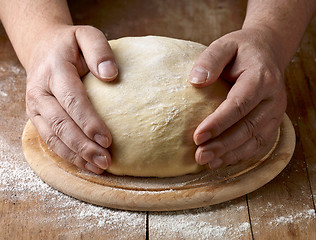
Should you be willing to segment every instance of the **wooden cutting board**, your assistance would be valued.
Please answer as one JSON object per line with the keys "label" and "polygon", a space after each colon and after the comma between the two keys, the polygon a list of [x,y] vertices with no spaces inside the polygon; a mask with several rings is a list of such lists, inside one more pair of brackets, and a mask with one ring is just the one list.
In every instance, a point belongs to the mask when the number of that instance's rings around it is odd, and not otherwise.
{"label": "wooden cutting board", "polygon": [[287,116],[285,115],[279,131],[279,137],[272,150],[269,155],[264,158],[246,162],[242,162],[236,165],[226,167],[216,170],[205,170],[200,173],[170,178],[146,178],[140,177],[118,176],[107,173],[101,175],[97,175],[77,168],[66,161],[58,157],[55,153],[48,149],[41,139],[36,129],[30,121],[26,124],[23,134],[22,139],[23,150],[26,160],[34,171],[41,179],[54,188],[66,194],[78,199],[94,204],[107,207],[129,210],[146,211],[166,211],[196,208],[215,204],[230,200],[239,197],[255,190],[267,183],[279,174],[286,166],[290,160],[294,151],[295,145],[295,133],[291,122]]}

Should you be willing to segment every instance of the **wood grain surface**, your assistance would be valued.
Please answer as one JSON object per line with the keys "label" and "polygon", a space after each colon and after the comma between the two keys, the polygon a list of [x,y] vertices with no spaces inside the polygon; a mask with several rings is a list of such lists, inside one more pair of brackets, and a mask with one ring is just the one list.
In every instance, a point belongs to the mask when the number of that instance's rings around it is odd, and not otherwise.
{"label": "wood grain surface", "polygon": [[[316,98],[316,17],[314,17],[305,34],[300,47],[286,70],[285,75],[288,97],[288,107],[287,112],[295,127],[297,142],[293,158],[287,168],[277,177],[265,186],[250,194],[232,201],[208,207],[184,211],[148,213],[122,211],[99,207],[70,198],[52,189],[42,182],[30,169],[24,159],[21,144],[21,134],[27,119],[25,112],[25,72],[19,63],[2,26],[0,30],[0,200],[0,239],[180,239],[316,239],[316,222],[315,209],[316,185],[316,118],[315,114]],[[225,1],[208,0],[142,1],[138,0],[120,1],[68,1],[76,24],[89,24],[101,29],[110,40],[124,36],[160,35],[191,40],[207,44],[224,34],[240,28],[245,14],[246,1],[224,0]]]}

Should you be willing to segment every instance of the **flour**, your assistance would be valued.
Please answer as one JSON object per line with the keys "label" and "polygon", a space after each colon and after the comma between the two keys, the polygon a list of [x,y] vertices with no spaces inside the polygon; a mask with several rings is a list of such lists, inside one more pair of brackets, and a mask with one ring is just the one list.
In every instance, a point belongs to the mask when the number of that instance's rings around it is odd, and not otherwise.
{"label": "flour", "polygon": [[[98,230],[122,232],[122,236],[117,236],[117,239],[131,239],[135,236],[145,235],[145,213],[132,212],[109,209],[82,202],[59,192],[43,182],[30,168],[25,161],[19,144],[8,144],[3,136],[0,135],[0,157],[1,161],[0,174],[0,194],[1,198],[11,202],[34,202],[35,207],[17,211],[15,214],[20,221],[30,221],[37,226],[48,226],[60,228],[64,230],[69,234],[79,234],[82,232],[87,233]],[[127,232],[128,229],[133,229],[133,231]]]}
{"label": "flour", "polygon": [[310,209],[294,214],[283,216],[272,219],[269,223],[270,226],[287,225],[285,224],[294,223],[305,222],[308,220],[316,220],[315,210],[313,209]]}
{"label": "flour", "polygon": [[[289,205],[267,202],[262,204],[256,208],[260,215],[254,216],[251,217],[252,221],[253,230],[255,234],[259,234],[262,229],[265,229],[265,231],[273,231],[276,229],[284,227],[287,228],[294,226],[302,231],[306,231],[312,227],[316,222],[316,214],[314,209],[312,209],[310,205],[303,202],[295,208],[290,203]],[[262,219],[265,219],[266,224],[262,225]],[[301,195],[311,194],[306,192],[305,192]]]}
{"label": "flour", "polygon": [[5,97],[9,96],[8,95],[7,93],[1,90],[0,91],[0,96]]}
{"label": "flour", "polygon": [[[163,113],[166,115],[165,118],[160,119],[160,121],[157,121],[151,122],[152,128],[151,127],[152,132],[158,131],[162,131],[166,125],[167,125],[175,118],[179,115],[180,110],[175,106],[169,107],[168,111],[165,106],[155,106],[153,115],[155,116],[160,114]],[[167,111],[167,115],[166,113]]]}
{"label": "flour", "polygon": [[212,210],[212,206],[198,210],[184,211],[176,213],[177,212],[172,212],[169,214],[163,214],[158,217],[154,213],[149,219],[149,223],[151,227],[149,234],[155,239],[199,239],[203,240],[210,239],[218,240],[227,239],[246,239],[250,234],[250,224],[247,222],[239,223],[235,223],[233,219],[228,216],[230,211],[226,212],[227,216],[227,220],[224,222],[217,221],[216,217],[217,211]]}
{"label": "flour", "polygon": [[21,67],[20,65],[15,65],[2,63],[0,66],[0,72],[3,72],[7,74],[10,73],[14,73],[12,74],[17,75],[24,71]]}

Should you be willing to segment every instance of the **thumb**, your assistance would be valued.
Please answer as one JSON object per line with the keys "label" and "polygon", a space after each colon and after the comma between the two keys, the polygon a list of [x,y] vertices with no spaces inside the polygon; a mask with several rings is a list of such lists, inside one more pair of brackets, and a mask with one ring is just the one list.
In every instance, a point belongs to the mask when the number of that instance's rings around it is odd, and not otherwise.
{"label": "thumb", "polygon": [[118,73],[118,69],[115,61],[113,53],[109,44],[103,33],[99,30],[91,26],[81,26],[76,29],[75,34],[79,47],[81,50],[87,65],[90,71],[98,78],[103,81],[109,81],[113,80],[117,77]]}
{"label": "thumb", "polygon": [[211,84],[217,80],[226,66],[233,58],[236,54],[237,50],[237,45],[235,42],[229,41],[224,40],[224,37],[215,41],[206,48],[201,54],[196,61],[191,71],[190,76],[190,81],[193,86],[198,87],[202,87],[207,86]]}

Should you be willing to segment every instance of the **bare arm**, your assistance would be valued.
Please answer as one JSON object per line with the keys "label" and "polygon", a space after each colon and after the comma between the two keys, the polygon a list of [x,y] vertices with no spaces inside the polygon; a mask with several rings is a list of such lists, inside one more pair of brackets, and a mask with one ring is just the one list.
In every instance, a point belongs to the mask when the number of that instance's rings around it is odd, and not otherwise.
{"label": "bare arm", "polygon": [[108,168],[111,162],[111,156],[107,149],[111,143],[111,134],[105,124],[96,113],[90,103],[80,77],[90,71],[98,78],[103,81],[111,81],[117,76],[118,72],[111,49],[103,33],[97,29],[90,26],[73,26],[66,0],[0,0],[0,18],[19,58],[27,73],[26,108],[27,113],[33,123],[46,143],[60,156],[81,168],[98,173],[102,173],[104,169]]}
{"label": "bare arm", "polygon": [[250,158],[260,150],[272,137],[281,123],[286,107],[286,95],[283,78],[285,68],[296,50],[308,23],[316,7],[316,2],[312,0],[295,0],[291,1],[283,0],[249,0],[246,17],[242,29],[228,34],[213,42],[198,58],[191,72],[191,83],[197,87],[203,87],[213,83],[220,76],[234,84],[228,94],[227,98],[214,113],[207,117],[197,128],[193,137],[195,142],[198,146],[196,153],[196,161],[201,164],[208,164],[212,168],[217,168],[223,165],[233,164]]}
{"label": "bare arm", "polygon": [[272,37],[271,41],[276,41],[275,45],[278,47],[276,51],[282,68],[285,68],[298,47],[300,41],[311,18],[316,8],[316,0],[292,0],[294,1],[280,0],[276,1],[270,0],[249,0],[248,4],[246,17],[243,25],[243,29],[248,28],[262,28],[262,32],[270,32]]}
{"label": "bare arm", "polygon": [[72,19],[67,4],[67,0],[56,0],[58,1],[42,0],[0,0],[0,18],[19,58],[23,66],[27,69],[28,60],[36,43],[37,43],[42,34],[58,25],[62,26],[65,25],[72,25]]}

